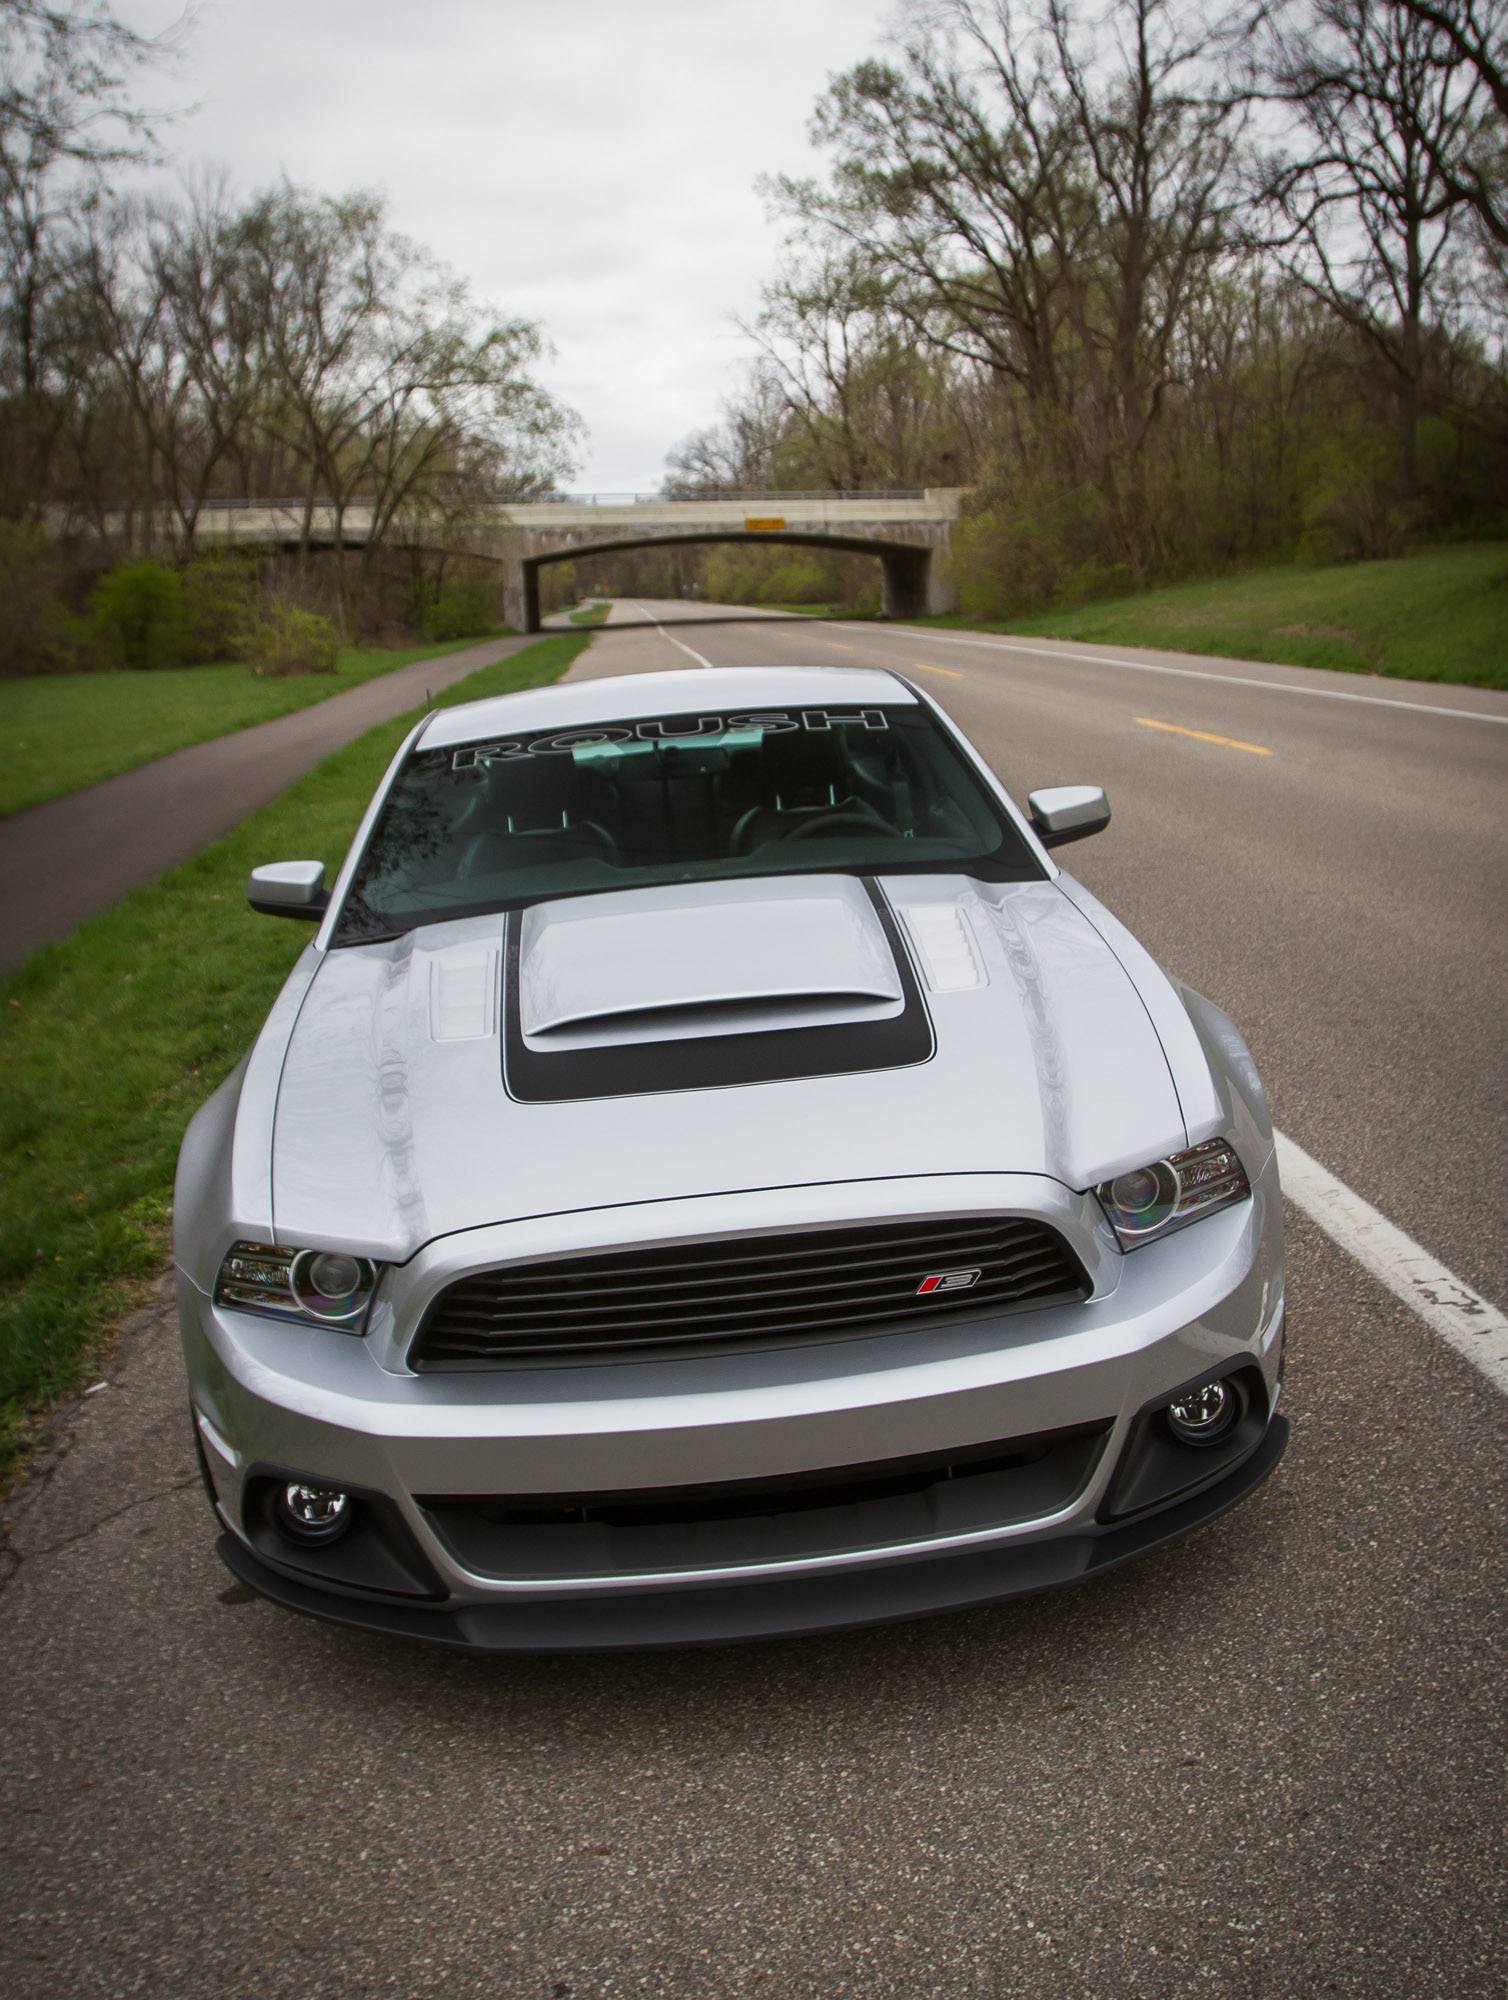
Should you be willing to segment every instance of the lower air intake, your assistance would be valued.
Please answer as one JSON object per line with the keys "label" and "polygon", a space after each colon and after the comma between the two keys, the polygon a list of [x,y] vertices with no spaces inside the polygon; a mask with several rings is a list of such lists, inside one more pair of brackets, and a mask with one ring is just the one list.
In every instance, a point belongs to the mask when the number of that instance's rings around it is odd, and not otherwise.
{"label": "lower air intake", "polygon": [[1056,1231],[1040,1221],[1016,1217],[971,1217],[712,1241],[558,1259],[478,1273],[451,1284],[433,1303],[410,1355],[414,1368],[484,1368],[519,1362],[752,1341],[797,1341],[895,1325],[1083,1300],[1092,1289],[1079,1261]]}

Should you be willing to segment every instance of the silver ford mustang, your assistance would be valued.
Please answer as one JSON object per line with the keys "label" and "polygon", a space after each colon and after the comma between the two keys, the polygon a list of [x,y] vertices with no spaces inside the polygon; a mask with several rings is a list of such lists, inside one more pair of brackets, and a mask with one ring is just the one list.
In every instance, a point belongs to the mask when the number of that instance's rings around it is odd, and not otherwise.
{"label": "silver ford mustang", "polygon": [[1097,787],[1033,793],[1028,818],[926,694],[885,671],[770,669],[604,678],[430,714],[394,758],[331,892],[316,861],[257,868],[253,906],[318,924],[249,1055],[194,1119],[182,1147],[176,1200],[178,1296],[197,1440],[227,1566],[277,1603],[342,1623],[479,1650],[521,1651],[723,1641],[861,1624],[1000,1599],[1073,1582],[1198,1526],[1251,1493],[1281,1457],[1282,1240],[1272,1129],[1252,1059],[1228,1018],[1165,974],[1048,852],[1109,822]]}

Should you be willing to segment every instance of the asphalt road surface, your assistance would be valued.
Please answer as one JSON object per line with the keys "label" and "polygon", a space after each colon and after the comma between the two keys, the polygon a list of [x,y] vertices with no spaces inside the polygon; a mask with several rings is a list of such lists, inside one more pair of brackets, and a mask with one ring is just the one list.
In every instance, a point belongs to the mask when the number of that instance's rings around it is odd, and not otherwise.
{"label": "asphalt road surface", "polygon": [[278,795],[322,758],[384,721],[423,705],[427,696],[531,643],[515,638],[490,642],[400,668],[314,705],[221,738],[194,745],[94,785],[0,819],[0,979],[14,971],[39,943],[67,935],[83,921],[212,843]]}
{"label": "asphalt road surface", "polygon": [[[1185,1543],[1061,1596],[857,1634],[717,1652],[507,1662],[438,1656],[300,1621],[244,1594],[219,1568],[194,1471],[166,1308],[144,1314],[18,1507],[1,1629],[4,1988],[11,1995],[412,1996],[410,2000],[854,1995],[1119,2000],[1203,1994],[1461,2000],[1508,1991],[1508,1701],[1503,1618],[1508,1567],[1508,1401],[1303,1215],[1290,1213],[1289,1456],[1252,1501]],[[1012,786],[1103,781],[1116,814],[1110,830],[1062,857],[1161,957],[1242,1023],[1288,1135],[1490,1299],[1508,1300],[1505,1050],[1508,699],[1186,659],[1083,647],[971,647],[941,633],[833,625],[683,623],[686,606],[621,607],[574,674],[758,661],[896,665],[939,695]],[[1291,690],[1377,695],[1380,706]]]}

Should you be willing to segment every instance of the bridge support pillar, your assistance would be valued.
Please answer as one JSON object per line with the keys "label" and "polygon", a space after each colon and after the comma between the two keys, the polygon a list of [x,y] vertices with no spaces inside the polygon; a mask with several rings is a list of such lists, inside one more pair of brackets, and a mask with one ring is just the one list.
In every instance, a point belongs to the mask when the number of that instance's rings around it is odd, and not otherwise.
{"label": "bridge support pillar", "polygon": [[541,631],[540,599],[538,565],[516,558],[503,560],[503,578],[504,622],[514,630],[523,634]]}
{"label": "bridge support pillar", "polygon": [[907,548],[893,547],[882,552],[883,580],[882,609],[885,617],[903,620],[949,611],[954,608],[954,599],[947,570],[945,549],[926,545]]}

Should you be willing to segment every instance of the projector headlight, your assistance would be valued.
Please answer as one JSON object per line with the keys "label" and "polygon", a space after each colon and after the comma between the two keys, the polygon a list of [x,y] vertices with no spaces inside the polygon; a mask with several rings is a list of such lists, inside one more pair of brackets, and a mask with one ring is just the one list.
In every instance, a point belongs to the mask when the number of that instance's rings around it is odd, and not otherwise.
{"label": "projector headlight", "polygon": [[1250,1197],[1250,1184],[1234,1148],[1224,1139],[1216,1139],[1122,1174],[1094,1189],[1123,1249],[1129,1250],[1211,1212]]}
{"label": "projector headlight", "polygon": [[378,1269],[371,1261],[341,1252],[277,1248],[240,1241],[226,1254],[217,1277],[214,1296],[217,1303],[278,1318],[328,1325],[360,1333],[376,1284]]}

